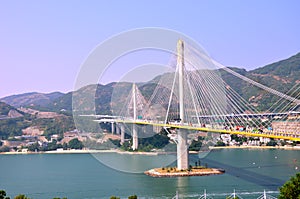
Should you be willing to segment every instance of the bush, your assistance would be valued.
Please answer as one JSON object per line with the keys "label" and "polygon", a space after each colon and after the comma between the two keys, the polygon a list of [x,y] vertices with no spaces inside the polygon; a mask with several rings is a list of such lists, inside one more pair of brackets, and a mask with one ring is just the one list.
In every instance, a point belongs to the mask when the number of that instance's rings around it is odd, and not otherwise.
{"label": "bush", "polygon": [[0,190],[0,199],[10,199],[7,195],[6,197],[6,192],[4,190]]}
{"label": "bush", "polygon": [[72,149],[82,149],[84,146],[82,142],[77,139],[79,138],[75,138],[69,141],[69,147]]}
{"label": "bush", "polygon": [[1,147],[0,148],[0,152],[9,152],[10,150],[11,149],[7,146],[3,146]]}
{"label": "bush", "polygon": [[300,173],[297,173],[296,176],[291,177],[291,179],[285,183],[282,187],[279,188],[280,192],[279,199],[299,199],[300,197]]}
{"label": "bush", "polygon": [[19,194],[21,195],[17,195],[17,196],[13,198],[16,199],[31,199],[22,194]]}

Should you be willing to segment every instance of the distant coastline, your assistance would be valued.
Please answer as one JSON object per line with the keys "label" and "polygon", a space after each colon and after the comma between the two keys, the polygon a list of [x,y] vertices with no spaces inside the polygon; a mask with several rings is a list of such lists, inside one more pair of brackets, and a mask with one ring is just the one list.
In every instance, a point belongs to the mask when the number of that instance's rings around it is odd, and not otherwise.
{"label": "distant coastline", "polygon": [[210,147],[208,148],[212,150],[217,149],[277,149],[294,150],[300,150],[300,146],[219,146],[217,147]]}
{"label": "distant coastline", "polygon": [[[16,155],[37,154],[78,154],[99,153],[113,153],[124,154],[145,155],[153,155],[172,154],[176,154],[176,152],[134,152],[124,151],[116,149],[104,150],[94,150],[83,149],[79,150],[59,150],[51,151],[31,152],[1,152],[0,155]],[[210,150],[227,149],[263,149],[261,150],[268,149],[272,149],[293,150],[300,150],[300,146],[225,146],[219,147],[209,147]],[[200,151],[201,152],[196,151],[189,151],[190,154],[197,154],[202,152]]]}
{"label": "distant coastline", "polygon": [[33,152],[29,151],[25,152],[1,152],[0,155],[20,155],[25,154],[23,155],[30,154],[84,154],[101,153],[111,153],[126,154],[145,155],[150,155],[169,154],[176,154],[176,152],[136,152],[122,151],[117,149],[103,150],[95,150],[81,149],[77,149],[75,150],[63,150],[45,151]]}

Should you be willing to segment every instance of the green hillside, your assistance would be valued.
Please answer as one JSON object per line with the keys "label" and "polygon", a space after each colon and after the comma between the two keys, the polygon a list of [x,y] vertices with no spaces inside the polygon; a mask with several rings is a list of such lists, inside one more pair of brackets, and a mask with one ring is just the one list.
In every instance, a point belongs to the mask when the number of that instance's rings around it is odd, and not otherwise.
{"label": "green hillside", "polygon": [[[248,77],[262,84],[281,92],[289,95],[295,98],[299,92],[294,93],[291,91],[296,89],[295,88],[299,87],[300,79],[300,53],[299,53],[287,59],[274,63],[268,65],[248,72],[247,77]],[[249,87],[245,87],[248,89],[244,89],[243,96],[248,100],[251,96],[255,96],[254,101],[258,103],[258,108],[261,110],[268,110],[272,104],[280,99],[280,98],[271,94],[267,93],[267,92],[249,85]]]}

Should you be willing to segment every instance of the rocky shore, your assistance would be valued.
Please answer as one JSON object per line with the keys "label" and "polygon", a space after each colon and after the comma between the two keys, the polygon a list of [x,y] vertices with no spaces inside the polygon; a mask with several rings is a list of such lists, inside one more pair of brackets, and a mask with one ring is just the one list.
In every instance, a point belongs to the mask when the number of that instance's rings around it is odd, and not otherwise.
{"label": "rocky shore", "polygon": [[174,169],[170,171],[168,168],[157,168],[149,170],[143,173],[146,173],[144,174],[154,177],[175,177],[194,176],[202,176],[213,175],[217,175],[225,173],[225,170],[221,169],[211,168],[205,168],[197,169],[199,168],[194,168],[190,170],[178,170]]}

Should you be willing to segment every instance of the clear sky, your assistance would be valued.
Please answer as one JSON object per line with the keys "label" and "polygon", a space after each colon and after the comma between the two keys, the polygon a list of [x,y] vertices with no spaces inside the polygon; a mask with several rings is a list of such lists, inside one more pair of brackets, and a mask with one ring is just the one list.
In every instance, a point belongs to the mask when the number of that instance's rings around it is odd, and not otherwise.
{"label": "clear sky", "polygon": [[65,92],[72,90],[81,65],[90,52],[99,44],[111,36],[130,29],[146,27],[158,27],[172,29],[184,33],[199,42],[213,58],[224,65],[242,67],[250,70],[283,59],[300,52],[300,1],[296,0],[281,1],[273,0],[248,0],[242,1],[238,0],[218,1],[214,0],[182,1],[167,0],[161,1],[135,1],[131,0],[89,1],[64,0],[26,1],[0,0],[0,7],[0,97],[33,91],[42,92],[60,91]]}

